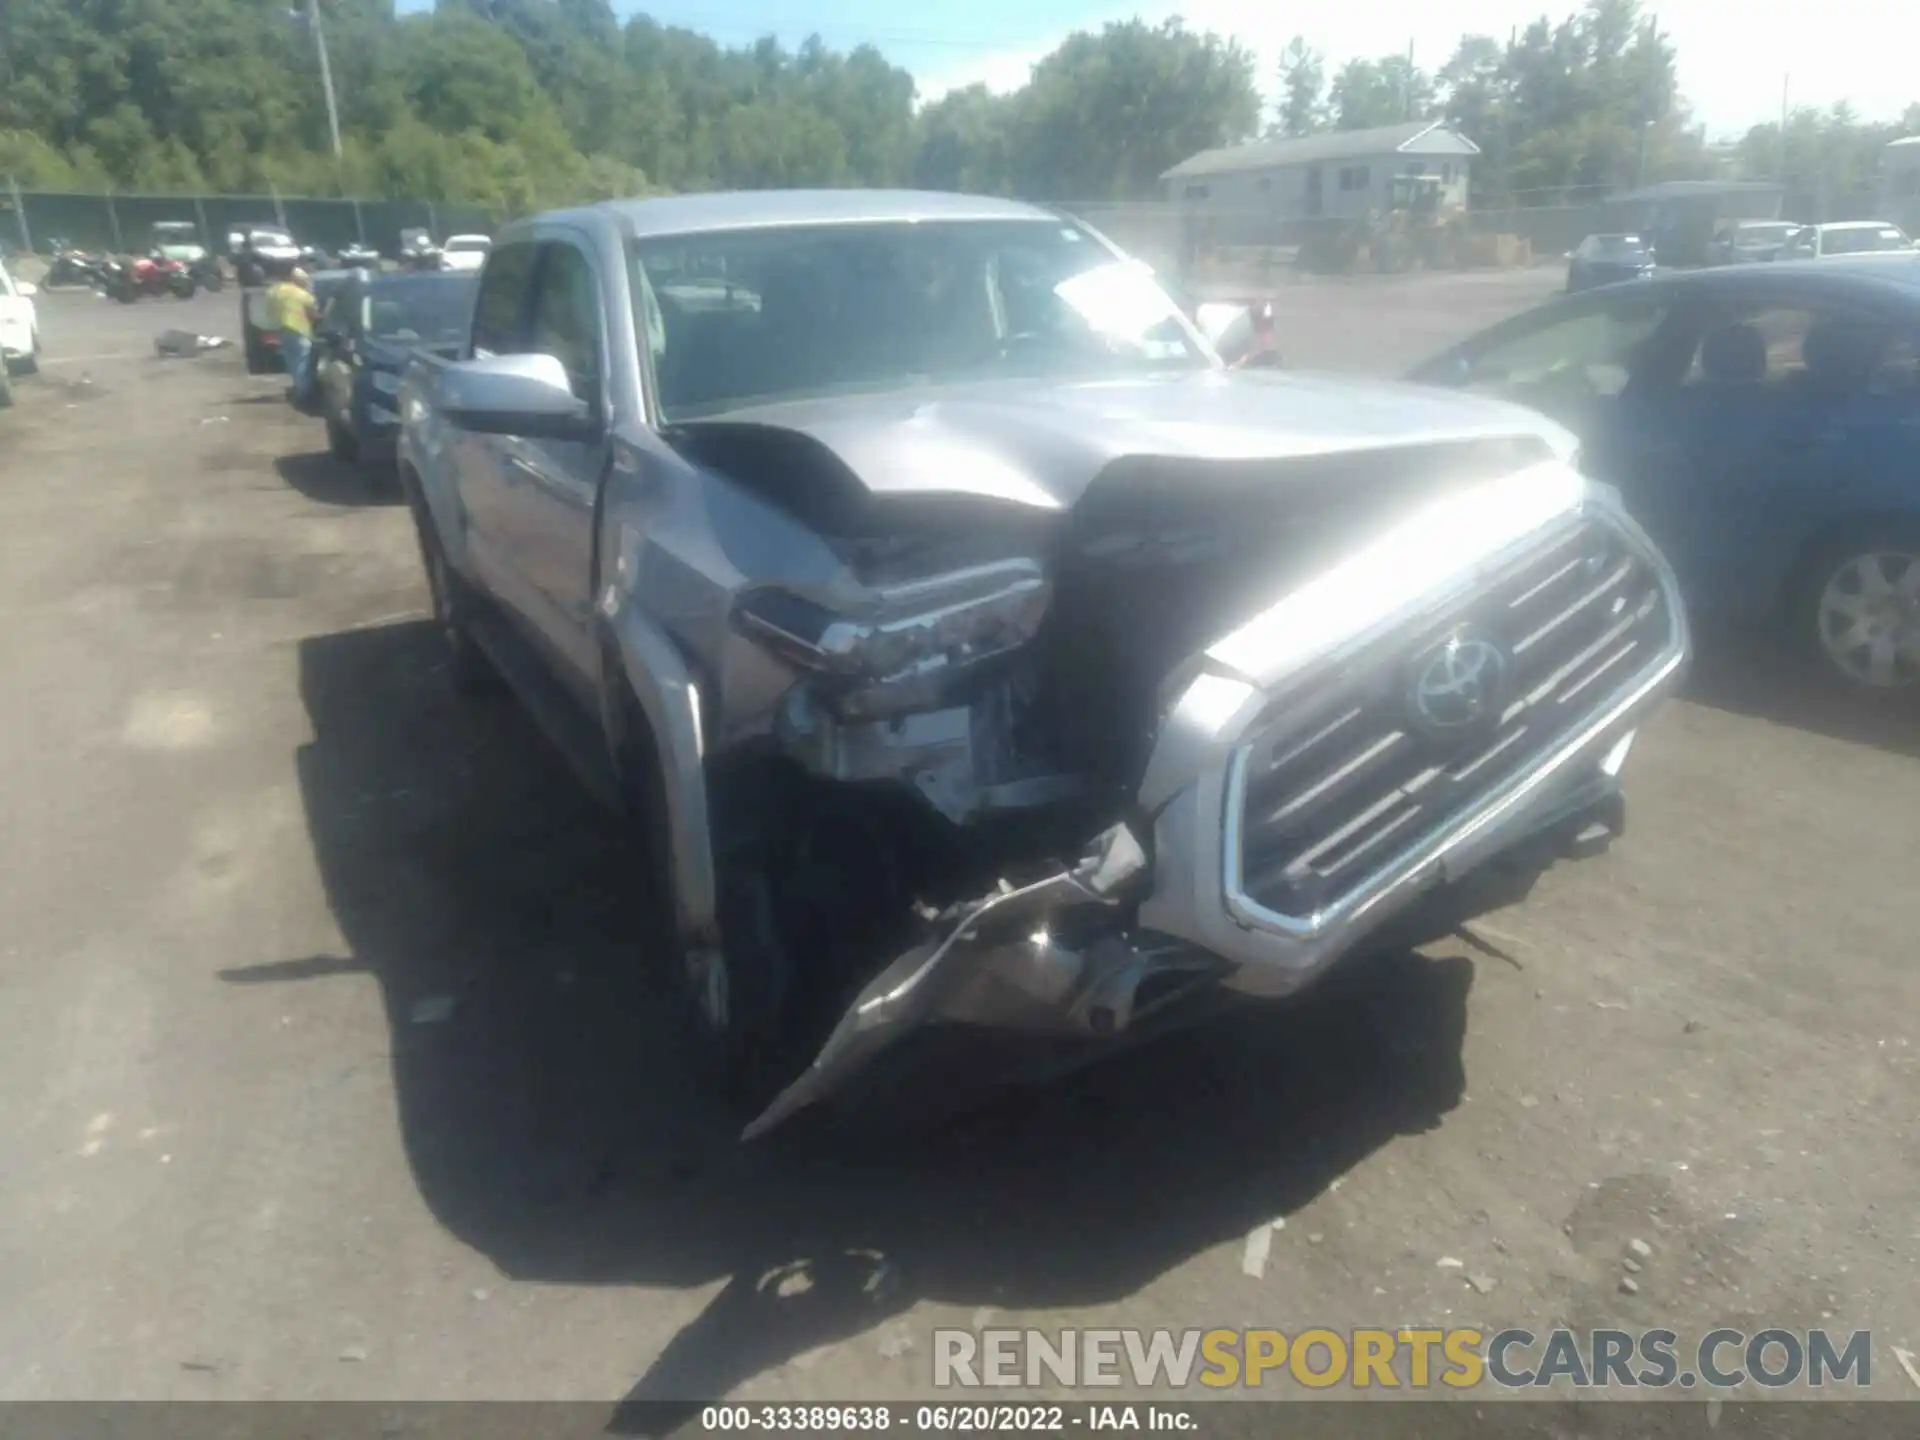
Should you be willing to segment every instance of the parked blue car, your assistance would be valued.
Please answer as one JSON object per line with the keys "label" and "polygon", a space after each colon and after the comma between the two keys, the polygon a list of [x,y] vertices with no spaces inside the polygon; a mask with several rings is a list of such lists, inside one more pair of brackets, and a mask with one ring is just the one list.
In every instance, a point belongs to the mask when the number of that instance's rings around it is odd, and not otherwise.
{"label": "parked blue car", "polygon": [[1638,236],[1625,234],[1590,235],[1567,256],[1569,264],[1566,288],[1569,293],[1606,285],[1650,278],[1654,274],[1656,261],[1653,253]]}
{"label": "parked blue car", "polygon": [[479,280],[475,274],[380,274],[359,270],[327,300],[316,335],[312,410],[325,419],[330,452],[338,459],[358,462],[379,476],[392,475],[399,425],[397,394],[400,371],[417,350],[451,352],[469,331]]}
{"label": "parked blue car", "polygon": [[1920,256],[1887,256],[1676,273],[1555,301],[1483,332],[1414,371],[1416,381],[1497,393],[1555,417],[1581,437],[1584,469],[1615,486],[1678,570],[1691,608],[1702,615],[1779,626],[1804,645],[1833,677],[1865,691],[1890,691],[1920,681]]}

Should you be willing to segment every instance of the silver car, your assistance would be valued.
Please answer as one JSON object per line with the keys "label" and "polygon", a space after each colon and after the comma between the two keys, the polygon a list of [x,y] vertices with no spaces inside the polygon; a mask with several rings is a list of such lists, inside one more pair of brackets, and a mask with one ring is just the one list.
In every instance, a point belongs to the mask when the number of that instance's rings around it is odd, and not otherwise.
{"label": "silver car", "polygon": [[1389,927],[1441,927],[1519,894],[1554,860],[1604,845],[1624,823],[1619,778],[1637,725],[1680,676],[1689,642],[1670,570],[1608,492],[1581,479],[1566,430],[1505,403],[1396,384],[1228,368],[1148,270],[1074,219],[1011,201],[840,190],[691,196],[565,210],[508,227],[487,255],[470,342],[456,358],[418,357],[400,382],[400,465],[457,682],[476,691],[504,680],[597,791],[652,836],[678,934],[674,972],[690,1032],[718,1078],[759,1106],[753,1134],[828,1096],[917,1031],[995,1032],[1086,1055],[1199,1015],[1224,996],[1286,997]]}

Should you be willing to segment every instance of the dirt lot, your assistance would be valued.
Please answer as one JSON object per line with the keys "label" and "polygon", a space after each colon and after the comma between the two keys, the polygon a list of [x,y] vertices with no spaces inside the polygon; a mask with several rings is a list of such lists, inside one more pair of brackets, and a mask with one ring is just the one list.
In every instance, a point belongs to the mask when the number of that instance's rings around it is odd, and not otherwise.
{"label": "dirt lot", "polygon": [[[1633,756],[1631,835],[1607,857],[1562,871],[1466,942],[1355,962],[1302,1004],[1229,1021],[885,1157],[734,1148],[719,1117],[688,1090],[639,969],[631,857],[513,711],[457,705],[441,675],[406,516],[324,458],[319,434],[227,354],[179,363],[149,358],[153,331],[182,318],[232,336],[232,297],[124,308],[64,294],[44,300],[49,364],[0,421],[0,776],[8,819],[0,845],[0,1397],[910,1397],[930,1393],[934,1325],[1626,1325],[1872,1328],[1876,1391],[1907,1392],[1889,1347],[1920,1345],[1919,1023],[1920,725],[1802,699],[1758,657],[1718,651]],[[1281,304],[1296,361],[1392,369],[1532,298],[1552,279],[1535,274],[1292,288]],[[1620,1288],[1628,1239],[1651,1245],[1631,1296]],[[758,1285],[770,1270],[805,1260],[812,1288]],[[1242,1263],[1257,1228],[1272,1250],[1258,1279]]]}

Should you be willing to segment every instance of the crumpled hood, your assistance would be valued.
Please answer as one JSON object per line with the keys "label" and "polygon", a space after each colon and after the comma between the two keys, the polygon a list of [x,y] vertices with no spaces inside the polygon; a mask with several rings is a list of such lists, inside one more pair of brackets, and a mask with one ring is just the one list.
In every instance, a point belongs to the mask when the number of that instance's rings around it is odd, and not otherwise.
{"label": "crumpled hood", "polygon": [[874,495],[970,494],[1051,509],[1071,507],[1109,464],[1126,457],[1235,461],[1300,459],[1318,455],[1536,436],[1563,458],[1576,448],[1572,434],[1541,415],[1504,402],[1403,383],[1298,373],[1208,371],[1189,376],[1070,382],[1009,380],[819,398],[746,407],[685,425],[686,430],[744,426],[780,429],[805,435],[832,451]]}

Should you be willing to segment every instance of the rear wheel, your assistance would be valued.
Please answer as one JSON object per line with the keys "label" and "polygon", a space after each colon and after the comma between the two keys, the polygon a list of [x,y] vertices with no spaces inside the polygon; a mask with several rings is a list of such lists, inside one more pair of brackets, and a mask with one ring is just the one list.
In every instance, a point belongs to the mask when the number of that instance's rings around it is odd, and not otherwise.
{"label": "rear wheel", "polygon": [[1829,678],[1861,693],[1883,695],[1913,687],[1920,679],[1920,525],[1882,525],[1849,533],[1821,547],[1807,565],[1795,616],[1804,643]]}

